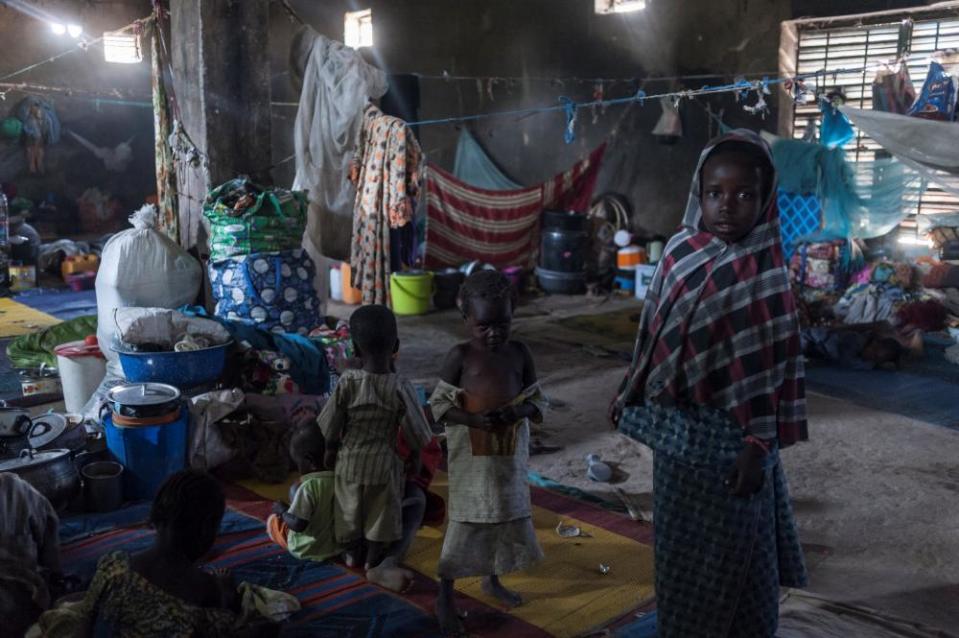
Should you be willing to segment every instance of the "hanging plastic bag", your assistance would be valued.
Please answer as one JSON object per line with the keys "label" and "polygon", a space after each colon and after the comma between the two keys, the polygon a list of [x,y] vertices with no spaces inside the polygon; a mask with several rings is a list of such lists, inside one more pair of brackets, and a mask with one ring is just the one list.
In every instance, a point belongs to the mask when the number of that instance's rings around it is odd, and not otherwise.
{"label": "hanging plastic bag", "polygon": [[672,144],[677,142],[683,135],[683,129],[681,116],[678,108],[678,104],[669,98],[660,98],[660,104],[662,109],[662,113],[657,123],[652,132],[659,140],[662,144]]}
{"label": "hanging plastic bag", "polygon": [[848,118],[835,106],[824,98],[820,103],[820,108],[822,115],[822,119],[820,135],[820,143],[828,148],[835,148],[843,146],[855,137],[855,132]]}
{"label": "hanging plastic bag", "polygon": [[111,348],[116,327],[114,313],[117,308],[132,307],[167,308],[173,309],[195,302],[202,280],[201,264],[172,240],[156,229],[156,209],[152,204],[141,208],[130,217],[130,222],[134,227],[113,236],[104,247],[96,282],[96,291],[98,311],[98,338],[108,362],[108,376],[122,376],[117,355]]}
{"label": "hanging plastic bag", "polygon": [[932,61],[930,66],[928,74],[918,99],[907,114],[911,116],[940,121],[950,121],[954,120],[956,101],[956,88],[954,79],[938,61]]}

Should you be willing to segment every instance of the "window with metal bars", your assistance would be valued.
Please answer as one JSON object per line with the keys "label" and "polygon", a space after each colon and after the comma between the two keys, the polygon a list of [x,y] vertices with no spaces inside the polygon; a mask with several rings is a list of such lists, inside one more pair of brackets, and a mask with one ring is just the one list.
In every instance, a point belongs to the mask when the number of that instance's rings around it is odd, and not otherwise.
{"label": "window with metal bars", "polygon": [[[893,62],[905,55],[910,78],[918,95],[925,80],[931,56],[936,51],[959,48],[959,16],[927,18],[916,15],[909,19],[889,16],[872,23],[863,23],[839,27],[829,26],[828,22],[811,25],[798,24],[798,42],[796,48],[796,70],[798,74],[811,73],[824,69],[836,69],[841,71],[818,79],[818,88],[828,91],[839,89],[844,93],[848,105],[863,109],[872,109],[872,84],[881,63]],[[922,191],[912,194],[913,210],[900,227],[902,231],[915,232],[915,214],[931,214],[959,211],[959,198],[931,184],[927,184]],[[889,155],[870,138],[857,130],[856,136],[845,147],[847,159],[857,164],[857,176],[868,181],[869,166],[875,159]],[[809,126],[820,126],[820,113],[818,103],[794,106],[792,122],[794,138],[801,139]]]}

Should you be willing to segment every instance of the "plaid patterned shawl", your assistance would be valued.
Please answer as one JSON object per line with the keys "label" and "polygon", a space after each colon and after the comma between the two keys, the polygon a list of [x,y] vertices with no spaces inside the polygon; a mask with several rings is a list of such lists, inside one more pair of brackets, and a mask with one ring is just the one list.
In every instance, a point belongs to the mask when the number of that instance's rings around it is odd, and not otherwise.
{"label": "plaid patterned shawl", "polygon": [[772,160],[768,147],[756,133],[740,129],[712,141],[702,153],[692,184],[682,228],[669,242],[649,288],[642,314],[632,363],[617,402],[623,406],[650,400],[677,404],[694,403],[724,410],[750,434],[766,439],[777,438],[782,447],[807,438],[804,374],[795,301],[791,292],[781,244],[775,182],[760,221],[746,237],[730,246],[703,229],[700,202],[700,175],[707,157],[720,142],[740,141],[758,145]]}

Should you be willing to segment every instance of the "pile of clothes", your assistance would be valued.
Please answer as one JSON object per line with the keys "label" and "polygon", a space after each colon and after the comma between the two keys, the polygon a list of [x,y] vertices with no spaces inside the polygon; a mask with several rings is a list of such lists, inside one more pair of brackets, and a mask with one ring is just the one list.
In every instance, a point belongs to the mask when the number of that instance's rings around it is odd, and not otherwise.
{"label": "pile of clothes", "polygon": [[[875,367],[891,362],[899,366],[908,353],[918,355],[923,349],[923,334],[942,331],[951,326],[959,326],[959,266],[927,258],[920,258],[915,264],[902,261],[881,260],[867,265],[849,278],[849,286],[840,294],[825,288],[801,287],[799,278],[793,278],[803,329],[804,350],[808,356],[832,361],[852,367]],[[954,353],[959,358],[959,345]]]}

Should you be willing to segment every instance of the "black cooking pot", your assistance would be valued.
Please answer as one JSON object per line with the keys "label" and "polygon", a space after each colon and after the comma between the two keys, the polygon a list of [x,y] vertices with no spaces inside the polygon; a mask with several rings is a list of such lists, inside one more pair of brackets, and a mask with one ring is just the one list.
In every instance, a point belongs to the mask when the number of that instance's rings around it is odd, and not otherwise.
{"label": "black cooking pot", "polygon": [[21,451],[18,457],[0,462],[0,472],[12,472],[30,484],[48,499],[56,510],[62,511],[80,491],[80,477],[71,457],[71,451],[64,449],[57,449],[39,452],[29,449]]}
{"label": "black cooking pot", "polygon": [[0,457],[15,455],[21,451],[30,447],[29,438],[32,425],[28,410],[18,408],[0,407]]}

